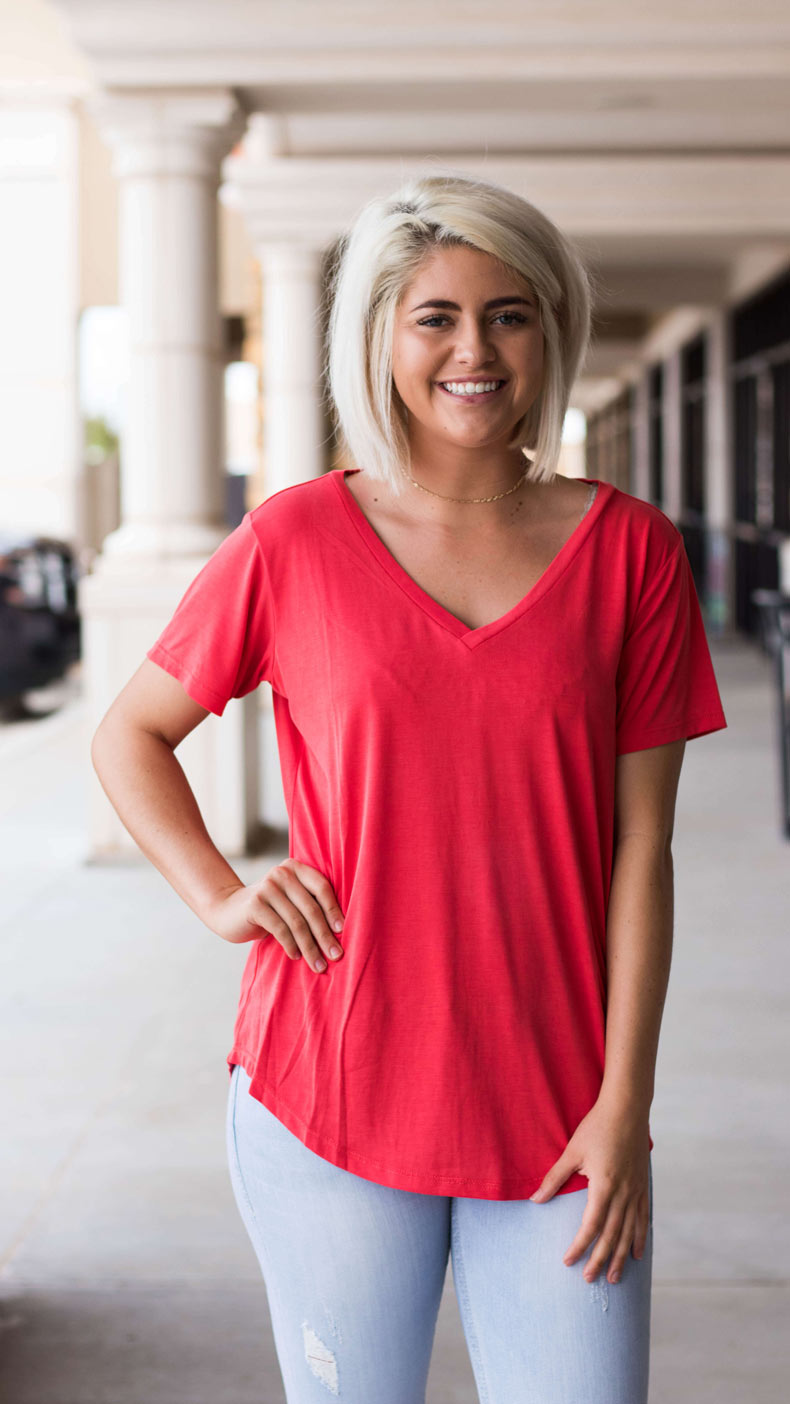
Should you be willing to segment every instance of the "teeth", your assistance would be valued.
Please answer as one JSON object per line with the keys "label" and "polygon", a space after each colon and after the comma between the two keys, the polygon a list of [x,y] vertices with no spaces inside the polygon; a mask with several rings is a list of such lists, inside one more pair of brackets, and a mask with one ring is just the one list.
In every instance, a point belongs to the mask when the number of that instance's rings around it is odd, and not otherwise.
{"label": "teeth", "polygon": [[444,388],[457,395],[469,395],[489,392],[498,388],[502,381],[493,381],[477,383],[471,382],[447,382],[441,383]]}

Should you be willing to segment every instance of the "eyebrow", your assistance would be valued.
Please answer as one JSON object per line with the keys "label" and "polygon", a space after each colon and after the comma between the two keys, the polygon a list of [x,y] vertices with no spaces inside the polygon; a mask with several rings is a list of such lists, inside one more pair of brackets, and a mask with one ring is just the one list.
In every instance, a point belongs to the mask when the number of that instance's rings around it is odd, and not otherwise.
{"label": "eyebrow", "polygon": [[[485,310],[517,304],[528,306],[534,306],[533,302],[525,297],[513,296],[494,299],[484,304]],[[460,310],[460,305],[448,300],[434,299],[418,305],[411,309],[412,312],[424,308],[439,308],[453,310]]]}

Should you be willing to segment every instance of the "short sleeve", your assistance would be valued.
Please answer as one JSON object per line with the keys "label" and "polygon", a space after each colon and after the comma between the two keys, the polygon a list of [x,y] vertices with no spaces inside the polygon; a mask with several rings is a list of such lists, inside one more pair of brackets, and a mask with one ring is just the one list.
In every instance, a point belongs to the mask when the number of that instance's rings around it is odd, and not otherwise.
{"label": "short sleeve", "polygon": [[193,700],[220,717],[230,699],[243,697],[264,681],[271,681],[274,658],[274,607],[263,551],[248,512],[238,526],[227,536],[188,586],[168,624],[145,655],[178,680]]}
{"label": "short sleeve", "polygon": [[644,586],[621,652],[617,674],[616,755],[665,744],[675,740],[698,737],[727,726],[719,694],[694,581],[685,546],[681,539],[670,557]]}

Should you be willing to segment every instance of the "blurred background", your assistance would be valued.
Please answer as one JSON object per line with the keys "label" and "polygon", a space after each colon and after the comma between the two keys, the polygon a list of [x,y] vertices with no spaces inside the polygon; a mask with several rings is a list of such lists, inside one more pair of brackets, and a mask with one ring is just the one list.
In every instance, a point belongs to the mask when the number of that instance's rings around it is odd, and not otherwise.
{"label": "blurred background", "polygon": [[[244,512],[277,490],[342,465],[325,402],[321,368],[327,285],[338,238],[370,195],[391,193],[406,174],[446,169],[507,184],[545,211],[585,255],[597,293],[592,347],[566,417],[561,472],[604,479],[659,506],[684,534],[729,727],[688,746],[677,806],[675,950],[653,1101],[655,1224],[651,1401],[784,1401],[789,1358],[784,1339],[788,1278],[788,770],[790,586],[790,21],[775,0],[664,3],[402,2],[394,9],[354,0],[0,0],[0,1038],[6,1142],[0,1163],[0,1379],[10,1404],[247,1404],[284,1399],[258,1266],[235,1209],[224,1159],[225,1064],[246,948],[223,948],[144,859],[105,798],[88,758],[92,732],[169,618],[189,581]],[[288,835],[268,685],[203,723],[178,750],[213,839],[248,882],[288,854]],[[431,1369],[429,1404],[473,1404],[476,1396],[449,1272]]]}

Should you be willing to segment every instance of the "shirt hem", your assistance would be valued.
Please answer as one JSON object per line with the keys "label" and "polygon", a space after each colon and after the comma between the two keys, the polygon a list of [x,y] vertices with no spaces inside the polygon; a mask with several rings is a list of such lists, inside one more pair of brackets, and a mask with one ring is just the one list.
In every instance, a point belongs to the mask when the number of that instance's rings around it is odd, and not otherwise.
{"label": "shirt hem", "polygon": [[162,644],[157,642],[146,652],[145,656],[178,680],[193,700],[216,715],[222,715],[228,699],[224,699],[199,679],[194,672],[166,649]]}
{"label": "shirt hem", "polygon": [[[335,1166],[384,1186],[416,1193],[498,1200],[513,1200],[528,1199],[539,1187],[545,1175],[530,1181],[507,1179],[485,1181],[450,1175],[433,1175],[414,1170],[392,1170],[381,1162],[353,1151],[342,1152],[333,1144],[314,1134],[298,1115],[282,1101],[267,1083],[256,1080],[250,1069],[255,1067],[256,1057],[235,1045],[226,1060],[230,1076],[234,1063],[240,1063],[251,1080],[250,1093],[310,1150]],[[576,1192],[588,1188],[588,1178],[575,1171],[553,1196]]]}
{"label": "shirt hem", "polygon": [[616,741],[616,754],[621,754],[658,745],[680,739],[691,740],[727,728],[728,724],[721,712],[714,712],[690,720],[680,725],[676,724],[644,731],[633,735],[627,734]]}

